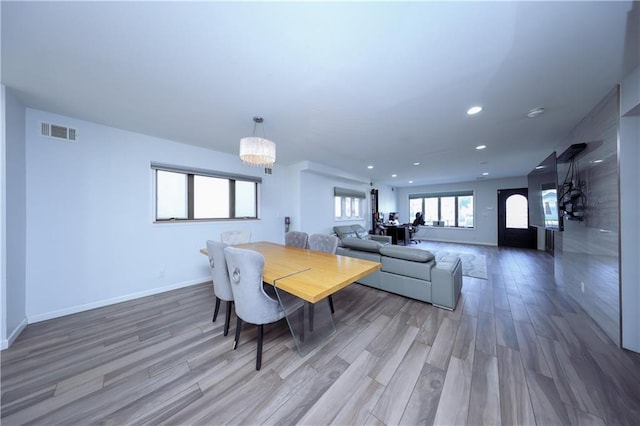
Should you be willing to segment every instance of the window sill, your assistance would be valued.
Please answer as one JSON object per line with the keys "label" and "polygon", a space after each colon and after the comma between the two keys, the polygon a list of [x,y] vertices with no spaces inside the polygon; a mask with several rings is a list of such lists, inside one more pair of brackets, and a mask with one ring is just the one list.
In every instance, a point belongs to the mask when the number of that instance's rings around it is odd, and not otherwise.
{"label": "window sill", "polygon": [[259,221],[261,218],[225,218],[223,219],[187,219],[165,220],[155,220],[152,222],[154,225],[175,224],[190,224],[205,223],[228,222],[236,222]]}
{"label": "window sill", "polygon": [[474,230],[477,228],[473,227],[459,227],[443,226],[439,226],[423,225],[419,227],[421,228],[419,229],[437,229],[458,230]]}

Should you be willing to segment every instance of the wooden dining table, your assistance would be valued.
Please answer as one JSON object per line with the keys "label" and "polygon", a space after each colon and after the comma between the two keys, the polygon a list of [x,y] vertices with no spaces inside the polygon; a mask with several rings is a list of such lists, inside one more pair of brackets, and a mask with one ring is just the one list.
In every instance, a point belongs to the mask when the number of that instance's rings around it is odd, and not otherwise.
{"label": "wooden dining table", "polygon": [[[234,247],[256,251],[262,254],[265,259],[263,275],[263,281],[311,303],[316,303],[321,300],[377,270],[381,267],[380,263],[344,256],[287,246],[275,243],[262,241],[258,242],[234,245]],[[207,254],[206,249],[200,249],[201,253]]]}

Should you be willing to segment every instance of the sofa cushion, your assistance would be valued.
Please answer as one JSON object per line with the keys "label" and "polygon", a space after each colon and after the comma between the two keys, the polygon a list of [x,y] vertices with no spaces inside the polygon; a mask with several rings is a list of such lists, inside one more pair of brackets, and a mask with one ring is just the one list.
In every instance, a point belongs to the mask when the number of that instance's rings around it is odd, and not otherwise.
{"label": "sofa cushion", "polygon": [[396,246],[385,246],[380,249],[380,253],[384,256],[405,260],[416,262],[428,262],[434,260],[435,256],[430,252],[426,250],[408,247]]}
{"label": "sofa cushion", "polygon": [[428,262],[421,262],[409,261],[383,255],[381,257],[381,271],[402,276],[409,277],[421,280],[431,281],[431,271],[435,264],[435,259]]}
{"label": "sofa cushion", "polygon": [[356,234],[358,238],[363,239],[370,239],[370,237],[368,231],[358,224],[350,226]]}
{"label": "sofa cushion", "polygon": [[334,226],[334,230],[336,233],[339,239],[342,240],[346,238],[357,238],[357,234],[356,233],[351,226]]}
{"label": "sofa cushion", "polygon": [[[381,257],[379,253],[345,248],[343,247],[339,247],[336,252],[337,255],[340,255],[367,260],[380,263],[381,261]],[[376,274],[379,272],[377,271],[372,274]]]}
{"label": "sofa cushion", "polygon": [[384,245],[376,241],[366,239],[362,239],[350,237],[342,240],[343,247],[351,248],[351,249],[371,252],[378,253],[380,248],[385,246]]}

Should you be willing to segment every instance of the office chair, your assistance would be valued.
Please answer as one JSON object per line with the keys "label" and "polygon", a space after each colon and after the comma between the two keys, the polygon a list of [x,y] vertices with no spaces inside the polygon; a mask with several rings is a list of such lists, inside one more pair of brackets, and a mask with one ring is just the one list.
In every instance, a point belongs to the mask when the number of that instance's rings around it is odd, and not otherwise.
{"label": "office chair", "polygon": [[416,244],[421,243],[421,240],[418,240],[414,239],[414,236],[417,232],[420,226],[421,226],[425,225],[424,214],[421,212],[417,212],[414,220],[412,224],[412,228],[410,231],[410,241],[416,243]]}

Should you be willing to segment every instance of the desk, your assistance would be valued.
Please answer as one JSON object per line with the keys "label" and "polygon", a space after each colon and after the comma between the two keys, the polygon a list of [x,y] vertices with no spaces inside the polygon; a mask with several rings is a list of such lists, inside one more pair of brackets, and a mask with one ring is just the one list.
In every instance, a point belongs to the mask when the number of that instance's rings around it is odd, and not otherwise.
{"label": "desk", "polygon": [[[277,294],[284,291],[309,302],[307,319],[302,315],[292,315],[295,311],[289,311],[288,306],[283,306],[288,324],[300,355],[307,353],[336,331],[328,305],[324,303],[316,304],[321,300],[380,268],[380,263],[349,257],[303,249],[267,242],[252,243],[233,245],[235,247],[257,251],[265,257],[263,281],[274,286]],[[207,249],[201,249],[200,253],[207,254]],[[281,305],[283,300],[278,295]],[[307,332],[305,322],[309,327]]]}
{"label": "desk", "polygon": [[401,239],[404,245],[410,244],[410,231],[408,226],[398,225],[399,226],[391,225],[384,225],[386,229],[386,234],[392,237],[392,244],[397,245]]}

